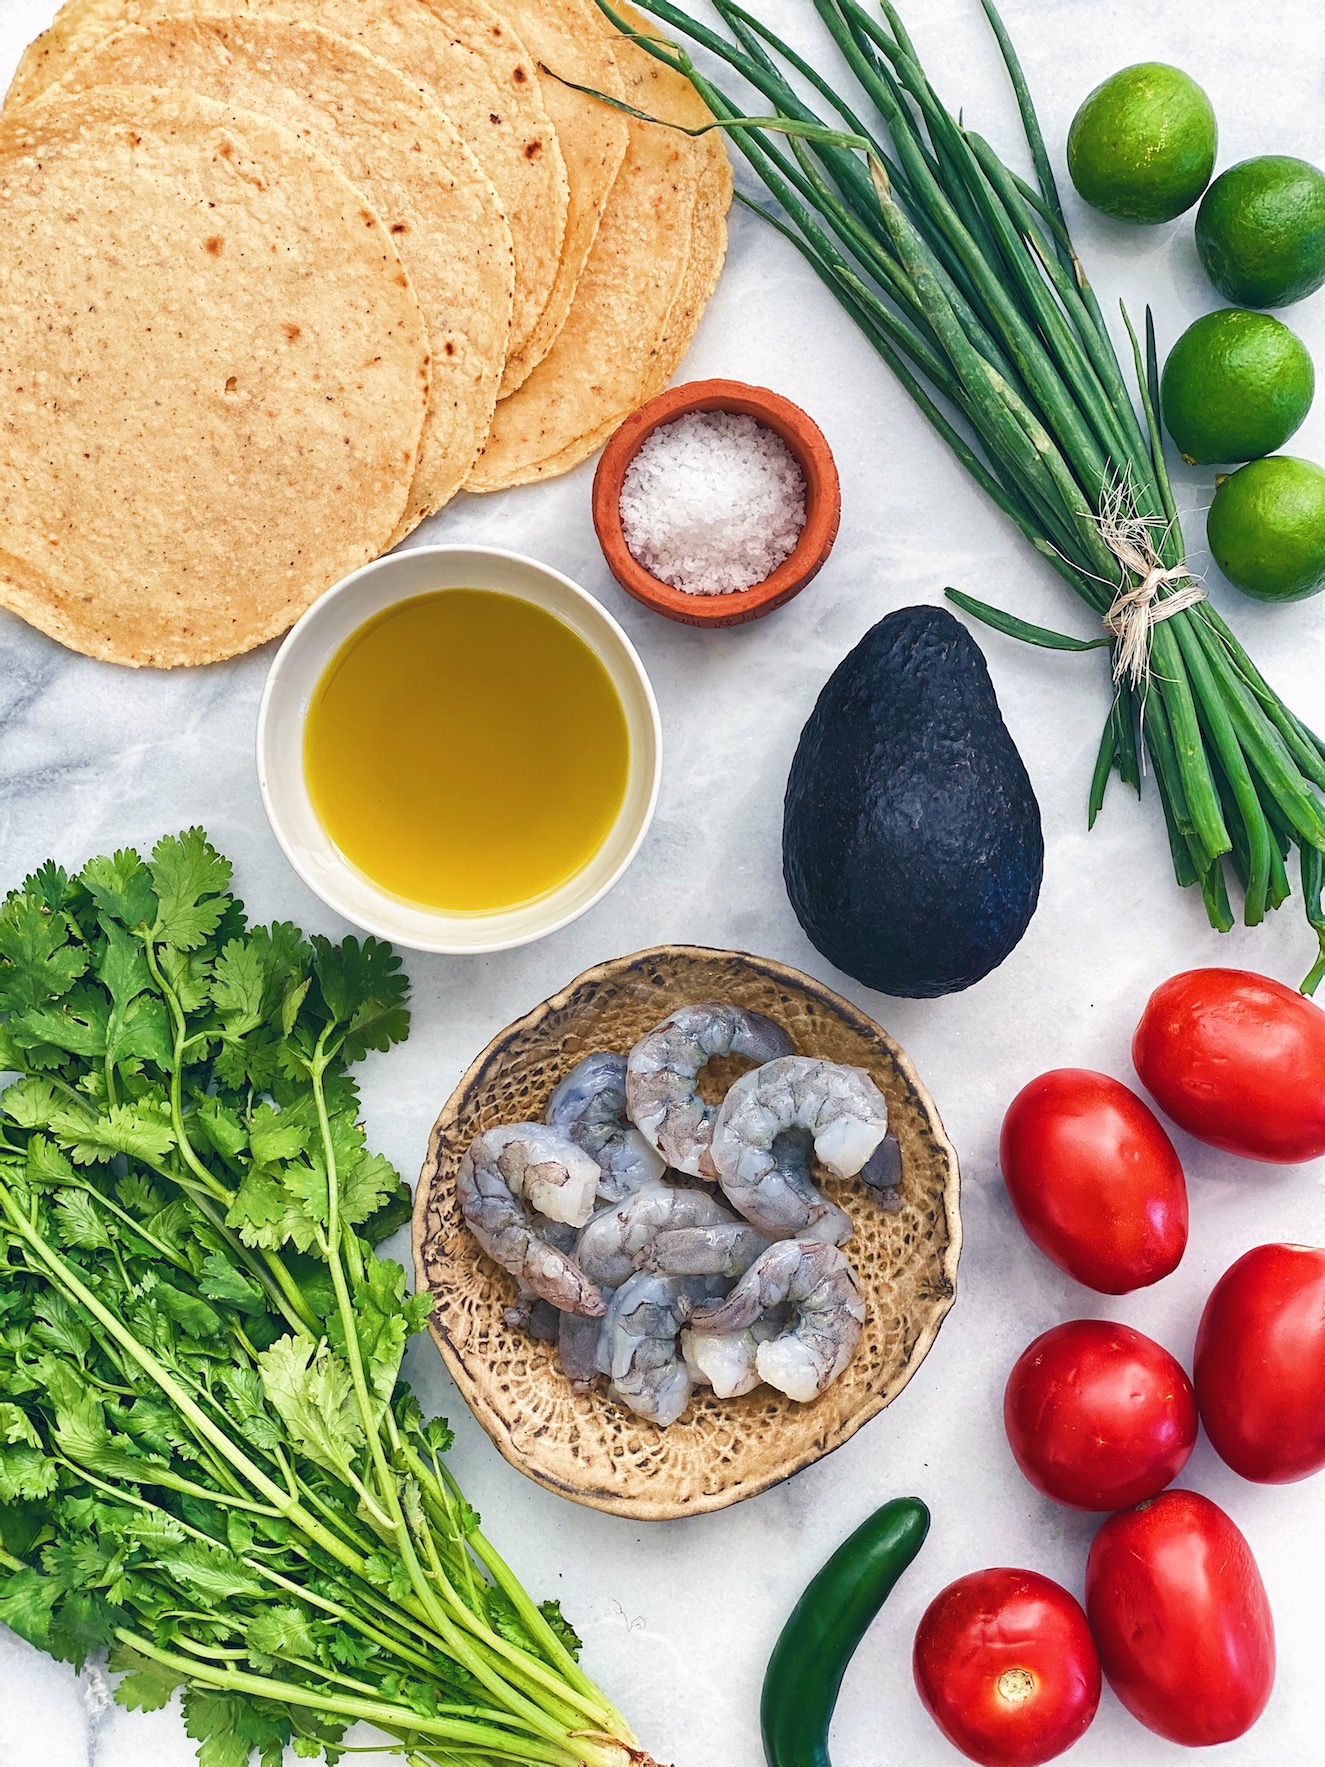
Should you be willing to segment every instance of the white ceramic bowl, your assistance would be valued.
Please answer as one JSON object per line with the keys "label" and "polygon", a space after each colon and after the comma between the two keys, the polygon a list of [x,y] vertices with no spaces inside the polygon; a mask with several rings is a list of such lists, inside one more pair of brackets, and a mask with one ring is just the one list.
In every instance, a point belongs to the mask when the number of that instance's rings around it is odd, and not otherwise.
{"label": "white ceramic bowl", "polygon": [[[503,549],[442,544],[390,554],[344,578],[303,615],[284,640],[267,677],[257,724],[257,769],[263,803],[274,834],[297,873],[334,911],[364,930],[413,949],[458,954],[491,952],[518,946],[556,931],[587,911],[618,881],[638,851],[654,814],[661,774],[661,728],[654,694],[637,652],[615,619],[574,582],[537,561]],[[453,914],[407,902],[377,887],[342,855],[320,823],[307,788],[303,764],[304,726],[311,698],[329,661],[352,633],[389,605],[452,586],[494,590],[527,600],[561,619],[587,643],[605,667],[621,699],[630,735],[630,765],[624,800],[612,830],[592,860],[557,889],[533,902],[490,914]]]}

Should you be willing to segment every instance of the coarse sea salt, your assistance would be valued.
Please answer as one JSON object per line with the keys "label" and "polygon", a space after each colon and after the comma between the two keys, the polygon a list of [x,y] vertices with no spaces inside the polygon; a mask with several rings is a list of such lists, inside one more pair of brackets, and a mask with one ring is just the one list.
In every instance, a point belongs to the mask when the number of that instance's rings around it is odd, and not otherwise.
{"label": "coarse sea salt", "polygon": [[800,466],[780,435],[748,414],[722,411],[690,412],[656,428],[643,443],[624,475],[619,507],[624,537],[631,555],[657,579],[688,594],[713,595],[742,591],[763,582],[794,550],[806,519],[806,485]]}

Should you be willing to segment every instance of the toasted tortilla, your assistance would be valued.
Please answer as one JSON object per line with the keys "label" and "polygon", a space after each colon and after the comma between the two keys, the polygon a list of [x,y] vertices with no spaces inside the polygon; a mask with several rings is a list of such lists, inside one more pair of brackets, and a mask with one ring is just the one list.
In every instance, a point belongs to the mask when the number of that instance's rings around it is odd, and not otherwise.
{"label": "toasted tortilla", "polygon": [[541,318],[523,347],[510,353],[503,376],[502,397],[513,392],[548,353],[564,325],[577,284],[593,244],[609,194],[629,143],[626,117],[562,82],[568,81],[620,98],[625,94],[607,24],[594,0],[504,0],[504,11],[539,67],[543,96],[555,126],[567,169],[569,200],[566,232],[554,283]]}
{"label": "toasted tortilla", "polygon": [[234,655],[284,631],[328,586],[384,550],[406,507],[428,404],[428,337],[418,301],[386,227],[333,162],[273,120],[195,95],[132,87],[103,87],[16,107],[0,119],[0,336],[0,602],[65,644],[91,656],[138,666],[199,664]]}
{"label": "toasted tortilla", "polygon": [[565,165],[531,58],[510,27],[482,0],[66,0],[51,26],[26,49],[5,104],[23,103],[64,76],[73,58],[122,25],[179,14],[264,12],[316,25],[357,42],[390,63],[440,104],[493,183],[511,228],[515,257],[515,291],[510,344],[518,352],[532,335],[553,289],[566,228],[568,197]]}
{"label": "toasted tortilla", "polygon": [[[694,139],[675,129],[631,118],[627,153],[606,205],[595,242],[580,278],[565,326],[552,349],[515,394],[499,402],[489,439],[466,484],[471,491],[492,491],[565,473],[593,452],[632,411],[669,379],[690,340],[723,261],[731,187],[729,163],[718,131]],[[646,114],[689,126],[712,120],[690,83],[622,36],[613,42],[629,103]]]}
{"label": "toasted tortilla", "polygon": [[509,337],[514,271],[510,231],[490,182],[437,105],[381,58],[320,28],[264,15],[171,17],[121,28],[78,57],[54,90],[76,91],[99,85],[139,85],[189,91],[266,115],[292,130],[335,161],[385,222],[410,277],[427,325],[432,356],[430,402],[409,502],[393,541],[443,505],[462,484],[489,430]]}

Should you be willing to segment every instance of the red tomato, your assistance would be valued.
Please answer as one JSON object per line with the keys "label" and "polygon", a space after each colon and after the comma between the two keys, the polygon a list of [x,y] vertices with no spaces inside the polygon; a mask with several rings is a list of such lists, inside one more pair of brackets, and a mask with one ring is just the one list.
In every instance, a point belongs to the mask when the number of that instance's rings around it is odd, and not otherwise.
{"label": "red tomato", "polygon": [[1009,1443],[1020,1470],[1039,1491],[1063,1504],[1086,1510],[1118,1510],[1155,1495],[1177,1476],[1192,1452],[1198,1429],[1197,1406],[1191,1383],[1176,1360],[1157,1342],[1125,1325],[1086,1318],[1059,1325],[1037,1338],[1015,1363],[1005,1391],[1004,1416]]}
{"label": "red tomato", "polygon": [[1250,1250],[1225,1273],[1208,1298],[1196,1340],[1195,1379],[1202,1420],[1216,1452],[1241,1476],[1263,1483],[1286,1483],[1305,1478],[1325,1467],[1325,1249],[1270,1243]]}
{"label": "red tomato", "polygon": [[1298,993],[1276,981],[1247,971],[1213,968],[1184,972],[1163,983],[1149,999],[1133,1041],[1133,1061],[1140,1079],[1166,1113],[1197,1139],[1247,1158],[1274,1163],[1297,1163],[1325,1155],[1325,1012]]}
{"label": "red tomato", "polygon": [[962,1577],[940,1592],[923,1615],[914,1641],[913,1666],[916,1684],[924,1705],[950,1743],[984,1767],[1034,1767],[1059,1755],[1083,1735],[1095,1715],[1101,1692],[1100,1661],[1082,1608],[1066,1589],[1036,1572],[996,1567]]}
{"label": "red tomato", "polygon": [[1106,1520],[1091,1545],[1086,1574],[1086,1606],[1106,1678],[1126,1708],[1152,1731],[1185,1746],[1204,1746],[1231,1740],[1246,1732],[1264,1710],[1273,1686],[1276,1659],[1273,1621],[1259,1571],[1245,1538],[1224,1511],[1196,1492],[1176,1489]]}
{"label": "red tomato", "polygon": [[1188,1207],[1184,1175],[1172,1143],[1149,1107],[1118,1080],[1087,1070],[1061,1068],[1034,1079],[1015,1097],[1004,1118],[1000,1146],[1001,1168],[1013,1207],[1030,1238],[1053,1262],[1083,1284],[1105,1294],[1120,1294],[1154,1283],[1171,1272],[1181,1259],[1187,1243]]}

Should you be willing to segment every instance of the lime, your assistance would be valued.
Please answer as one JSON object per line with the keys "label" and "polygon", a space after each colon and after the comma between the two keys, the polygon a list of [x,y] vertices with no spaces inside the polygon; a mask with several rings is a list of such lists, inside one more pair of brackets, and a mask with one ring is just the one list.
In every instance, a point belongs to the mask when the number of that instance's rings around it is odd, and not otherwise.
{"label": "lime", "polygon": [[1315,388],[1312,359],[1300,338],[1271,315],[1231,307],[1204,316],[1191,325],[1176,342],[1164,366],[1161,384],[1163,416],[1170,434],[1188,463],[1242,462],[1273,452],[1299,428],[1310,407]]}
{"label": "lime", "polygon": [[1223,172],[1207,190],[1195,222],[1196,245],[1203,267],[1214,286],[1231,302],[1258,307],[1278,307],[1302,299],[1325,284],[1325,175],[1309,162],[1294,157],[1269,155],[1241,161]]}
{"label": "lime", "polygon": [[1240,590],[1263,601],[1291,601],[1304,598],[1325,587],[1325,470],[1311,462],[1295,457],[1277,455],[1250,462],[1219,484],[1207,518],[1207,536],[1213,556],[1226,577]]}
{"label": "lime", "polygon": [[1183,71],[1161,63],[1142,63],[1120,70],[1091,92],[1078,110],[1070,128],[1067,147],[1068,166],[1076,190],[1089,205],[1118,218],[1146,223],[1168,222],[1195,203],[1209,182],[1215,159],[1218,127],[1206,93]]}

